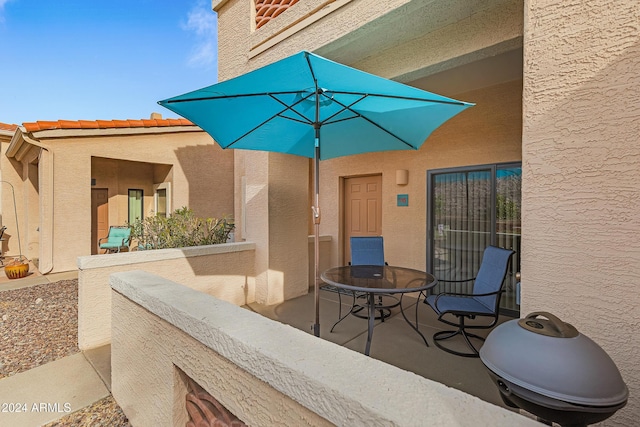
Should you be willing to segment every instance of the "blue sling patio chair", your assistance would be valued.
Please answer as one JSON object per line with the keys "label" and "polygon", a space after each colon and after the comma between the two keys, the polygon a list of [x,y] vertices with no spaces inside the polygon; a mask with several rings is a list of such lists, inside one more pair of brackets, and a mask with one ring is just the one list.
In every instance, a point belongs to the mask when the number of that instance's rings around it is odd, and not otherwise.
{"label": "blue sling patio chair", "polygon": [[[354,236],[350,238],[351,258],[350,265],[357,265],[380,266],[389,265],[385,262],[384,255],[384,242],[382,236]],[[350,314],[354,315],[361,318],[367,318],[367,316],[358,313],[368,307],[366,302],[360,304],[356,303],[356,299],[367,299],[366,293],[351,292],[343,290],[337,290],[339,301],[339,320],[332,326],[331,331],[333,331],[334,327]],[[390,309],[399,305],[399,300],[394,296],[384,294],[379,296],[376,308],[380,315],[375,317],[381,321],[390,316]],[[353,299],[351,309],[342,317],[342,310],[341,295],[343,292],[351,295]],[[392,302],[388,303],[384,302],[382,298],[391,298]]]}
{"label": "blue sling patio chair", "polygon": [[[449,325],[457,327],[454,331],[439,331],[433,335],[434,342],[440,349],[459,356],[470,357],[479,357],[479,351],[471,342],[471,338],[484,342],[484,338],[467,331],[469,329],[490,329],[498,322],[500,300],[506,275],[511,257],[515,252],[511,250],[488,245],[484,252],[481,265],[476,277],[464,280],[439,280],[439,283],[460,283],[473,281],[472,292],[466,293],[443,292],[436,295],[428,295],[423,302],[427,304],[438,314],[438,320]],[[450,339],[460,334],[472,352],[460,352],[444,346],[439,341]],[[474,319],[479,316],[492,318],[490,322],[470,325],[465,324],[465,319]],[[452,321],[451,317],[457,318],[457,322]]]}
{"label": "blue sling patio chair", "polygon": [[127,226],[110,226],[109,232],[107,237],[99,239],[98,242],[99,248],[105,250],[105,253],[118,253],[124,250],[129,250],[131,239],[131,229]]}

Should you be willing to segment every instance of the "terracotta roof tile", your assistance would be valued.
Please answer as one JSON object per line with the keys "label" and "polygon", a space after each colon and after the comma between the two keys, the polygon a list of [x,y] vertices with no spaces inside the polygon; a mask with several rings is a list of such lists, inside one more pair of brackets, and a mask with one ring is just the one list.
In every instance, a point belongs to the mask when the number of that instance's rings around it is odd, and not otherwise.
{"label": "terracotta roof tile", "polygon": [[290,7],[297,3],[299,0],[255,0],[256,20],[256,29],[261,27],[271,20],[275,18]]}
{"label": "terracotta roof tile", "polygon": [[[86,120],[72,121],[67,120],[49,121],[40,121],[23,123],[24,128],[29,132],[58,129],[97,129],[120,128],[136,128],[147,127],[170,126],[194,126],[193,123],[185,119],[148,119],[136,120],[129,119],[125,120],[100,120],[90,121]],[[0,122],[0,129],[15,130],[18,125],[6,125]]]}
{"label": "terracotta roof tile", "polygon": [[128,127],[144,127],[144,124],[142,120],[127,120],[128,124]]}
{"label": "terracotta roof tile", "polygon": [[13,131],[17,129],[18,125],[14,124],[8,124],[0,122],[0,130],[2,130]]}
{"label": "terracotta roof tile", "polygon": [[[57,121],[39,121],[33,124],[37,125],[40,129],[53,129],[60,128],[63,126]],[[25,125],[26,128],[26,124],[22,124]]]}
{"label": "terracotta roof tile", "polygon": [[94,128],[114,128],[116,127],[113,122],[114,121],[100,120],[96,120],[97,126]]}
{"label": "terracotta roof tile", "polygon": [[143,125],[146,127],[156,127],[169,126],[169,124],[167,120],[159,119],[142,119]]}
{"label": "terracotta roof tile", "polygon": [[113,126],[113,127],[118,128],[129,128],[130,126],[129,121],[127,120],[112,120]]}
{"label": "terracotta roof tile", "polygon": [[78,129],[82,127],[80,122],[79,121],[59,120],[58,122],[62,128],[69,128]]}
{"label": "terracotta roof tile", "polygon": [[93,121],[81,120],[79,122],[81,126],[81,128],[87,129],[98,128],[99,126],[98,122],[97,121]]}

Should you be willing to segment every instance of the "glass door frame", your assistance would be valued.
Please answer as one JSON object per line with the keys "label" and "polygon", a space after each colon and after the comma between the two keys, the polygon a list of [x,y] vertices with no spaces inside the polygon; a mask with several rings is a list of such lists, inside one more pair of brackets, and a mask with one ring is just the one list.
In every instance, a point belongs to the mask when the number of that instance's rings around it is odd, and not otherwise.
{"label": "glass door frame", "polygon": [[[457,173],[482,172],[490,171],[491,176],[490,189],[490,197],[492,201],[492,207],[490,215],[490,244],[496,246],[497,244],[497,211],[496,207],[497,195],[497,172],[499,169],[518,168],[522,168],[522,162],[507,162],[503,163],[499,163],[465,166],[427,170],[427,180],[426,184],[427,190],[427,236],[426,259],[426,270],[431,273],[434,269],[434,251],[435,239],[434,241],[435,210],[433,207],[435,176],[446,174]],[[509,309],[501,308],[501,313],[512,316],[519,316],[519,311]]]}
{"label": "glass door frame", "polygon": [[127,213],[128,223],[131,224],[138,218],[132,218],[132,197],[138,200],[138,193],[139,197],[140,220],[144,219],[144,189],[129,188],[127,193],[128,199],[127,197],[128,206],[127,204],[128,209]]}

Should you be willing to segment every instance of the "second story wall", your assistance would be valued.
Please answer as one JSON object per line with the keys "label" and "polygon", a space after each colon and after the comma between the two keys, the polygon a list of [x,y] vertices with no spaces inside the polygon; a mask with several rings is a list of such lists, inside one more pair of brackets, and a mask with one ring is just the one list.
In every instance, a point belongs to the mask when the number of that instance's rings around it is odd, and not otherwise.
{"label": "second story wall", "polygon": [[219,81],[223,81],[303,50],[307,50],[348,65],[389,78],[407,82],[450,68],[515,49],[522,45],[523,4],[521,0],[493,0],[480,2],[433,0],[341,0],[337,1],[311,0],[296,3],[256,30],[255,0],[221,0],[213,2],[213,8],[218,13]]}

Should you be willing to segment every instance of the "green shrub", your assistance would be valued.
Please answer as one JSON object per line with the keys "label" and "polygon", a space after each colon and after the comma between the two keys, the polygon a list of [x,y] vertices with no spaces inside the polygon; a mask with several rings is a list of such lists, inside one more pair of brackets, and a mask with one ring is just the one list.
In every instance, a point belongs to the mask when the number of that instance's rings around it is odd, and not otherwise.
{"label": "green shrub", "polygon": [[142,219],[138,219],[129,225],[132,230],[131,235],[132,239],[137,240],[138,249],[155,249],[174,248],[217,244],[226,242],[230,233],[235,228],[232,220],[228,218],[217,219],[213,218],[202,219],[195,216],[192,210],[186,207],[182,207],[167,217],[157,216],[152,216]]}

